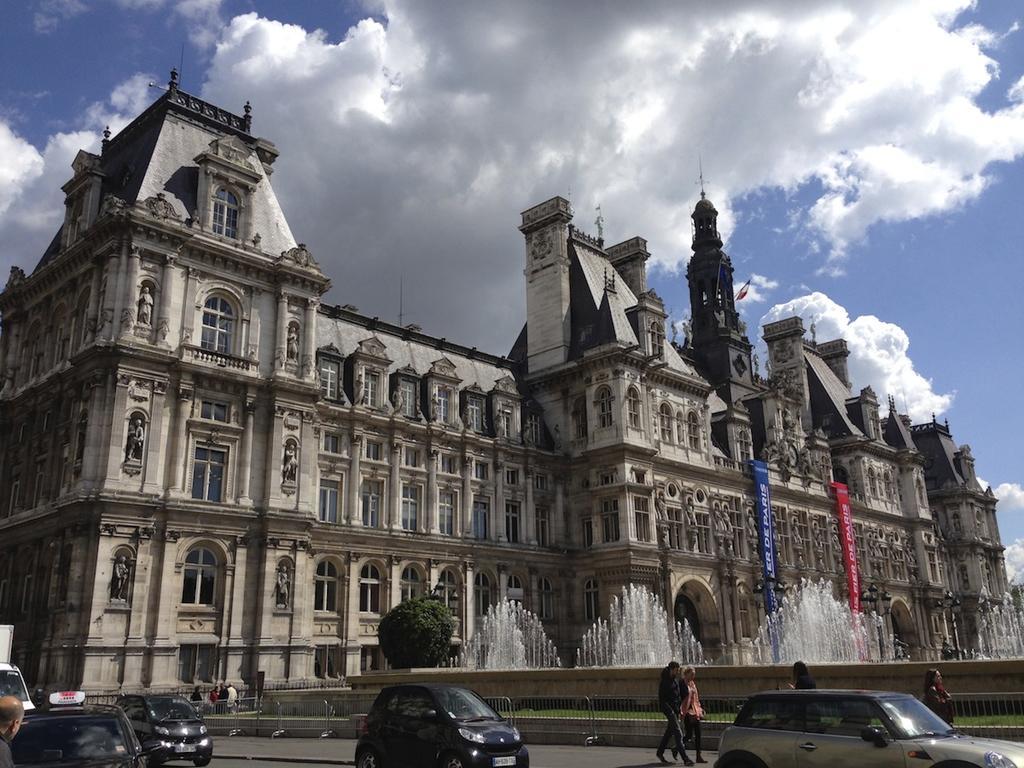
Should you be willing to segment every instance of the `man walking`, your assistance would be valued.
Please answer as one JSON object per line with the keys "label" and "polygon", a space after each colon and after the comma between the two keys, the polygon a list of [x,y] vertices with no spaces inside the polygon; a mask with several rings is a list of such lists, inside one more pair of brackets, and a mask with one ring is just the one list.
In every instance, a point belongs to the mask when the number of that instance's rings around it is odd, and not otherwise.
{"label": "man walking", "polygon": [[14,696],[0,697],[0,768],[14,768],[13,758],[9,744],[19,731],[24,715],[24,708],[21,700]]}
{"label": "man walking", "polygon": [[667,721],[665,730],[656,752],[656,756],[661,763],[669,763],[663,753],[672,741],[675,745],[672,749],[673,757],[680,755],[685,766],[692,766],[693,762],[688,757],[683,746],[683,736],[679,722],[679,716],[682,703],[680,684],[681,668],[679,662],[671,661],[662,671],[659,683],[658,695],[659,705]]}

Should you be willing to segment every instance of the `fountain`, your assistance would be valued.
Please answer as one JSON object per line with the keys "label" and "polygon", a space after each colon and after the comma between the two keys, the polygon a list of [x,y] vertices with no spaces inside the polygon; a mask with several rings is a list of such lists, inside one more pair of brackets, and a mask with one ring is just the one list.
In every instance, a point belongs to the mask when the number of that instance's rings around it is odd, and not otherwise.
{"label": "fountain", "polygon": [[504,599],[489,607],[487,614],[481,620],[468,647],[461,657],[459,665],[466,669],[510,670],[548,668],[561,666],[555,645],[548,637],[540,620],[532,612],[525,610],[519,602]]}
{"label": "fountain", "polygon": [[1010,594],[1006,593],[1001,601],[995,600],[983,600],[984,610],[979,611],[978,629],[979,639],[978,657],[983,658],[997,659],[1020,658],[1024,657],[1024,605],[1015,605]]}
{"label": "fountain", "polygon": [[685,664],[704,664],[703,650],[686,622],[671,624],[667,613],[658,598],[645,587],[632,584],[623,588],[620,596],[613,598],[609,620],[598,619],[584,635],[577,653],[576,666],[587,667],[661,666],[673,659]]}
{"label": "fountain", "polygon": [[892,638],[884,631],[881,617],[874,613],[866,614],[854,613],[847,603],[835,598],[830,582],[802,580],[793,594],[783,597],[780,607],[771,615],[764,619],[754,644],[754,656],[757,663],[789,663],[801,660],[811,663],[877,661],[891,661],[895,658]]}

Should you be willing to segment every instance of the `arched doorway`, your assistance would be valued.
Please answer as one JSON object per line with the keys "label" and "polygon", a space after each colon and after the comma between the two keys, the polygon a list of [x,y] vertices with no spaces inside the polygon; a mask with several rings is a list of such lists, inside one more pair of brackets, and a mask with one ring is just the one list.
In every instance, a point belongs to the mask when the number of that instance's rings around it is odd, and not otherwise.
{"label": "arched doorway", "polygon": [[918,633],[908,606],[901,599],[893,600],[890,616],[894,650],[897,659],[909,659],[916,656],[919,649]]}
{"label": "arched doorway", "polygon": [[680,592],[675,599],[674,610],[674,620],[679,623],[688,622],[691,631],[698,642],[703,642],[700,618],[696,607],[690,598],[686,596],[683,592]]}

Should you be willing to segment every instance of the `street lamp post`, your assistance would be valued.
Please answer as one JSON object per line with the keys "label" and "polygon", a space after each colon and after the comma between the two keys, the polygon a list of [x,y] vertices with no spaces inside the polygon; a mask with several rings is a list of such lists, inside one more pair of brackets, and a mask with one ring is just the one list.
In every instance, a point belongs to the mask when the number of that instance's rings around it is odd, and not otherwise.
{"label": "street lamp post", "polygon": [[872,583],[861,597],[862,602],[870,604],[880,620],[877,625],[879,656],[879,661],[884,661],[884,643],[883,628],[886,616],[890,615],[891,611],[892,596],[888,591],[879,588],[876,584]]}
{"label": "street lamp post", "polygon": [[959,595],[947,590],[940,599],[936,600],[935,607],[944,611],[948,610],[953,629],[954,651],[954,658],[958,659],[962,658],[962,654],[959,643],[958,628],[955,609],[959,607],[962,602]]}

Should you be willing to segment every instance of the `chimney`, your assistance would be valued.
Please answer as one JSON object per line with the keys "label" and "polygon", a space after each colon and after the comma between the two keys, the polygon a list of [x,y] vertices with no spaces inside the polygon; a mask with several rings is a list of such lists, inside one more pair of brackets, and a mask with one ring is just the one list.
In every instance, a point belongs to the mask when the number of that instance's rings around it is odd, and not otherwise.
{"label": "chimney", "polygon": [[835,374],[845,385],[849,390],[851,386],[847,362],[849,351],[847,343],[844,338],[818,344],[817,351],[824,361]]}

